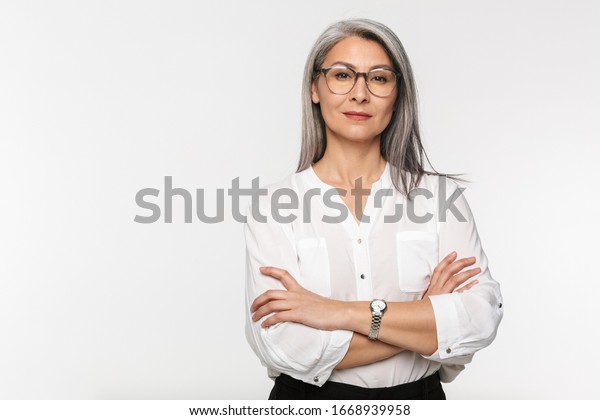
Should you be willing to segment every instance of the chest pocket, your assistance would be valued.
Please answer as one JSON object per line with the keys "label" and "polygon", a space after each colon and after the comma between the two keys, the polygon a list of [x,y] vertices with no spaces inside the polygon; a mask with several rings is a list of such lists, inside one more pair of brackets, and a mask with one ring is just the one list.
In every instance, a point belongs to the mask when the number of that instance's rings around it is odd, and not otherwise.
{"label": "chest pocket", "polygon": [[430,279],[433,272],[438,263],[438,236],[435,232],[417,231],[400,231],[396,233],[396,251],[398,270],[399,287],[401,291],[409,293],[425,292],[430,284]]}
{"label": "chest pocket", "polygon": [[302,286],[307,289],[322,296],[327,297],[331,297],[330,267],[328,251],[325,238],[309,238],[301,239],[296,242],[300,272],[302,278],[298,280]]}

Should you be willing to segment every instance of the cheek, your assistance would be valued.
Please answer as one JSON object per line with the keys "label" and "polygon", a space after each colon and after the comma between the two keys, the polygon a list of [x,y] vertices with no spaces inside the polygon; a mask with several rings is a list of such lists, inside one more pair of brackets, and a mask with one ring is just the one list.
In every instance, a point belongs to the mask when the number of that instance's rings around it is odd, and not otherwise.
{"label": "cheek", "polygon": [[391,108],[385,113],[385,117],[386,125],[390,122],[394,114],[394,110],[393,107],[389,107]]}
{"label": "cheek", "polygon": [[380,115],[380,122],[385,126],[387,126],[391,120],[393,116],[393,113],[394,109],[393,105],[394,104],[382,107],[382,112],[378,115]]}
{"label": "cheek", "polygon": [[321,100],[320,104],[322,113],[325,118],[329,117],[333,117],[337,112],[341,104],[339,99],[334,97],[328,96],[320,96]]}

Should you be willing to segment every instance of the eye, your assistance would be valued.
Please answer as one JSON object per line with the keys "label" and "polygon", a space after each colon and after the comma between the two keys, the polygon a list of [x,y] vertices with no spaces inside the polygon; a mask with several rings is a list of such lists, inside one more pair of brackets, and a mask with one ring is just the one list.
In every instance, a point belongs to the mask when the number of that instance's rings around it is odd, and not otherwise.
{"label": "eye", "polygon": [[370,73],[369,81],[376,84],[387,84],[393,81],[394,75],[391,71],[385,70],[377,70]]}
{"label": "eye", "polygon": [[378,83],[385,83],[389,80],[383,76],[373,76],[371,79],[371,81]]}
{"label": "eye", "polygon": [[337,68],[333,68],[330,72],[330,77],[331,77],[338,81],[345,81],[352,80],[353,78],[353,74],[349,69]]}

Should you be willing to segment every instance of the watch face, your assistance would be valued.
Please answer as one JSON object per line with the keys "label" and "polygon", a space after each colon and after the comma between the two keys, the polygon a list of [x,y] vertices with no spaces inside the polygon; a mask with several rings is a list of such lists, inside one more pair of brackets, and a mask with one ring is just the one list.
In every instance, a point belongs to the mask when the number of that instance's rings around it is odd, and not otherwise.
{"label": "watch face", "polygon": [[386,304],[384,301],[380,300],[374,300],[371,305],[373,309],[381,312],[382,311],[386,308]]}

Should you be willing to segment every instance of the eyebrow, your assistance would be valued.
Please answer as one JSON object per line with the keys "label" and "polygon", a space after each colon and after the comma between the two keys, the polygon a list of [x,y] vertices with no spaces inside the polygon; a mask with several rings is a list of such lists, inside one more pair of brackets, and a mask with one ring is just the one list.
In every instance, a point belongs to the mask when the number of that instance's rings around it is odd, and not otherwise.
{"label": "eyebrow", "polygon": [[[341,61],[337,61],[333,63],[332,62],[331,66],[336,66],[334,65],[340,64],[345,66],[354,70],[356,70],[356,67],[352,64],[347,62]],[[381,68],[393,70],[395,71],[392,66],[385,64],[379,64],[372,66],[369,70],[369,71],[374,69]]]}

